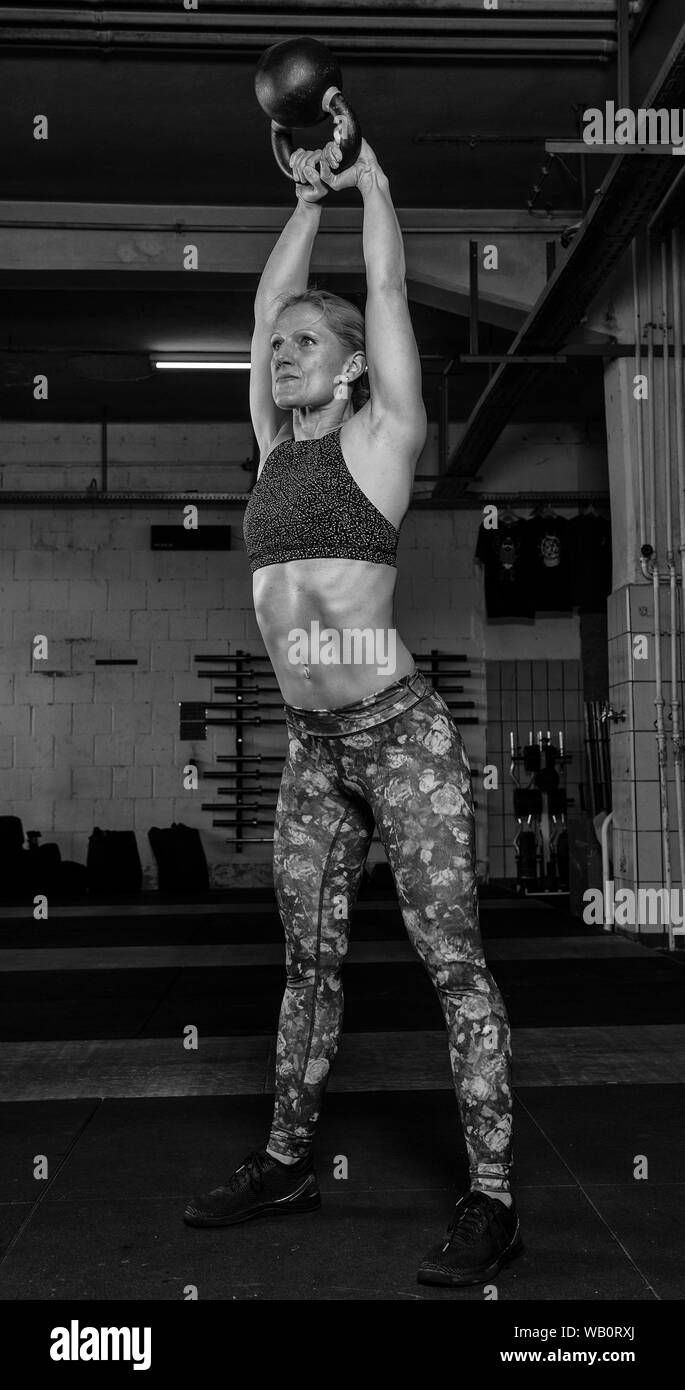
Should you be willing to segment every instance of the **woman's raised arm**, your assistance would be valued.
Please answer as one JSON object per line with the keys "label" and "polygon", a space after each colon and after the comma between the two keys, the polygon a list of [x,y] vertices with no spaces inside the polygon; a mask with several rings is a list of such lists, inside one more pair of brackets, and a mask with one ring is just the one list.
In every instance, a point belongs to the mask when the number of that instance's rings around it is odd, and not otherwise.
{"label": "woman's raised arm", "polygon": [[254,303],[255,325],[251,343],[250,414],[260,453],[268,449],[288,414],[278,407],[273,398],[271,371],[271,337],[281,301],[289,295],[302,292],[307,288],[311,255],[321,216],[320,202],[328,190],[318,177],[312,161],[317,152],[298,150],[293,155],[292,166],[297,182],[297,205],[270,254],[261,276]]}
{"label": "woman's raised arm", "polygon": [[370,394],[370,419],[372,428],[382,428],[388,437],[395,431],[406,446],[419,452],[425,442],[427,418],[422,396],[422,377],[420,357],[414,334],[407,301],[405,256],[402,235],[390,193],[389,181],[367,141],[362,140],[360,154],[354,166],[340,175],[323,175],[325,181],[335,190],[355,186],[359,188],[364,204],[363,229],[363,251],[367,275],[366,324],[366,349]]}

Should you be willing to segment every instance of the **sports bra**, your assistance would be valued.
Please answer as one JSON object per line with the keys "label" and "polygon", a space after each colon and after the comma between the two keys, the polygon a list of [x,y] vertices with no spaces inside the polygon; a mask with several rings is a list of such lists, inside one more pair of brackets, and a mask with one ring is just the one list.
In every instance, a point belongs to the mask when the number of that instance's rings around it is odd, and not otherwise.
{"label": "sports bra", "polygon": [[340,447],[340,428],[312,440],[286,439],[271,451],[252,490],[244,515],[243,534],[252,572],[264,566],[300,559],[324,557],[358,559],[395,567],[399,533],[363,492],[348,469]]}

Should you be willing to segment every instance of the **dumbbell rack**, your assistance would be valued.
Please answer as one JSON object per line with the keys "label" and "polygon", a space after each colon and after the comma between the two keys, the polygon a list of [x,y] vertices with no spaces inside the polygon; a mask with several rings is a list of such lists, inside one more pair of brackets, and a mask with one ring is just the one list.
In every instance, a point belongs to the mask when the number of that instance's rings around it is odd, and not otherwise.
{"label": "dumbbell rack", "polygon": [[[216,795],[223,800],[201,802],[203,811],[212,813],[212,827],[231,829],[226,842],[239,854],[246,845],[272,843],[278,791],[286,751],[245,751],[253,730],[280,729],[285,745],[286,731],[283,700],[268,655],[238,650],[234,653],[195,656],[199,679],[211,682],[211,700],[180,703],[180,739],[206,740],[208,728],[230,729],[234,746],[232,751],[215,755],[219,769],[205,768],[201,774],[203,781],[216,783]],[[418,669],[425,674],[444,699],[459,725],[479,723],[475,698],[455,698],[469,693],[464,683],[473,677],[466,655],[442,653],[435,649],[414,656]]]}
{"label": "dumbbell rack", "polygon": [[[511,774],[518,791],[535,791],[540,798],[541,806],[539,813],[530,812],[528,816],[528,829],[534,821],[536,830],[535,881],[542,886],[550,877],[555,858],[551,851],[551,834],[550,825],[555,816],[550,807],[553,797],[549,791],[532,787],[521,787],[514,775],[514,769],[519,765],[526,766],[526,754],[520,746],[515,747],[513,731],[510,731]],[[568,887],[528,887],[525,881],[528,875],[522,876],[519,864],[519,890],[523,896],[548,897],[568,896]],[[563,752],[564,741],[561,729],[553,764],[564,772],[574,756]],[[549,729],[546,740],[542,740],[542,731],[538,735],[537,745],[533,745],[532,732],[528,747],[535,746],[539,749],[540,763],[553,745]],[[566,813],[568,805],[573,803],[568,798],[565,783],[556,790],[563,791],[565,803],[562,824],[566,826]],[[537,830],[539,824],[541,848],[537,850]],[[527,770],[534,776],[534,770],[528,766]],[[517,863],[520,856],[517,850]]]}

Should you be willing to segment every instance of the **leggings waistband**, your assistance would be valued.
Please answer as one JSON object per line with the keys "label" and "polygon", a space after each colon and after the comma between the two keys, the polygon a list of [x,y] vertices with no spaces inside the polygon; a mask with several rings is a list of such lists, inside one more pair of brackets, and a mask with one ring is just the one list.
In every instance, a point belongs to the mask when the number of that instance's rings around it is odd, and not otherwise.
{"label": "leggings waistband", "polygon": [[430,691],[431,686],[422,673],[416,667],[413,672],[382,690],[363,697],[360,701],[337,708],[321,710],[311,710],[284,704],[287,726],[293,733],[314,734],[332,736],[349,734],[362,731],[387,721],[411,708]]}

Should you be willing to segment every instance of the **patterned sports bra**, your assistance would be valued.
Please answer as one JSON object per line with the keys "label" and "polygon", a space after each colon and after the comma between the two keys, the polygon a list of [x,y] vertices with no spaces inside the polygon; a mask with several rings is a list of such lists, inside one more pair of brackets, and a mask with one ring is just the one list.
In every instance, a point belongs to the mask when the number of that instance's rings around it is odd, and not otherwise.
{"label": "patterned sports bra", "polygon": [[324,557],[358,559],[395,567],[399,533],[363,492],[348,469],[339,442],[340,427],[317,439],[305,440],[288,439],[276,446],[269,455],[253,488],[245,511],[243,532],[252,572],[264,566],[301,559]]}

